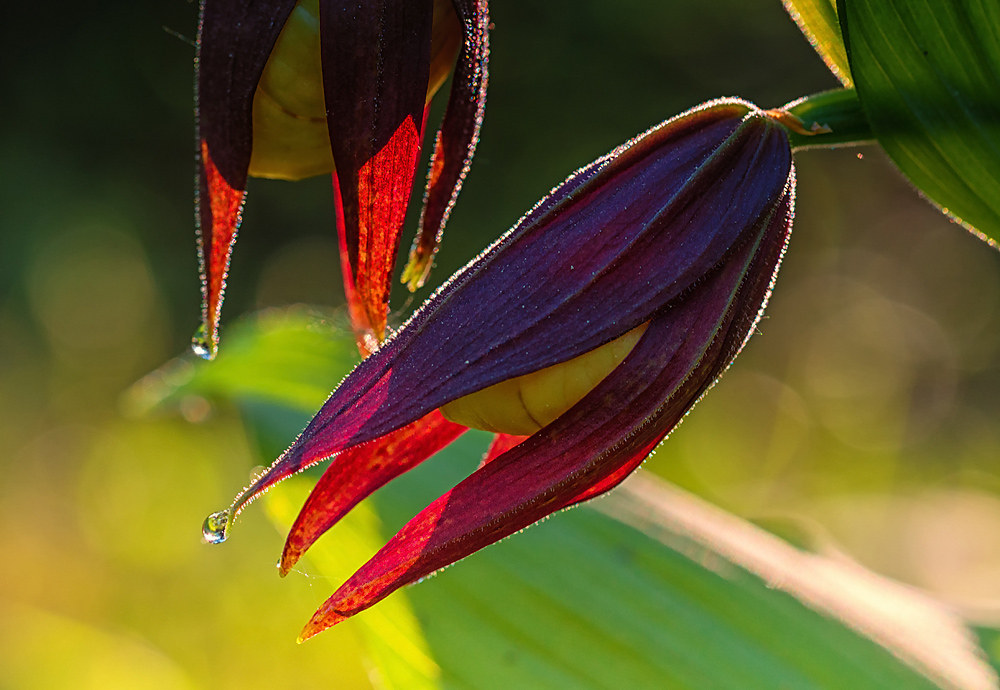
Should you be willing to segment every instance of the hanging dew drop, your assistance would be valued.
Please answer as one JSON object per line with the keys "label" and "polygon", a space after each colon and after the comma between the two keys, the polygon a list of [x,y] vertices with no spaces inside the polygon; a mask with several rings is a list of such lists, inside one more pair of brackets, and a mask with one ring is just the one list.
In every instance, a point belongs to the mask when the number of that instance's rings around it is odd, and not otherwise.
{"label": "hanging dew drop", "polygon": [[216,345],[211,337],[205,324],[202,324],[193,336],[191,346],[193,352],[198,356],[207,360],[213,360],[216,354]]}
{"label": "hanging dew drop", "polygon": [[224,542],[228,536],[227,532],[231,517],[231,511],[228,509],[213,513],[206,518],[203,524],[203,539],[206,543],[215,544]]}

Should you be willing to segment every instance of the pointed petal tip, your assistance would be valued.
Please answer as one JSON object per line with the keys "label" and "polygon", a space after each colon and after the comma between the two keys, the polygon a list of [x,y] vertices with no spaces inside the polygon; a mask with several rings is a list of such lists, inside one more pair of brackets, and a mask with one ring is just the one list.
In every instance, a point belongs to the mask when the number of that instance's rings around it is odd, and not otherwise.
{"label": "pointed petal tip", "polygon": [[477,146],[484,115],[488,77],[490,17],[486,0],[455,0],[454,7],[461,19],[464,37],[463,46],[456,63],[446,110],[437,135],[428,173],[419,225],[403,280],[411,292],[423,286],[432,268],[432,259],[438,248],[444,230],[470,168]]}
{"label": "pointed petal tip", "polygon": [[304,626],[297,639],[297,643],[300,644],[337,624],[346,620],[349,616],[344,615],[337,611],[330,609],[330,603],[329,601],[318,610],[314,614],[307,624]]}
{"label": "pointed petal tip", "polygon": [[312,545],[356,505],[391,480],[426,460],[467,430],[464,426],[449,421],[437,411],[371,442],[344,450],[336,456],[308,497],[287,535],[278,567],[282,574],[289,572]]}
{"label": "pointed petal tip", "polygon": [[283,578],[287,576],[298,561],[301,556],[301,552],[297,549],[292,550],[287,542],[277,566],[278,568],[279,576]]}
{"label": "pointed petal tip", "polygon": [[429,275],[431,266],[430,256],[417,256],[417,252],[411,251],[409,260],[403,271],[401,278],[401,283],[407,286],[409,292],[414,292],[423,287]]}

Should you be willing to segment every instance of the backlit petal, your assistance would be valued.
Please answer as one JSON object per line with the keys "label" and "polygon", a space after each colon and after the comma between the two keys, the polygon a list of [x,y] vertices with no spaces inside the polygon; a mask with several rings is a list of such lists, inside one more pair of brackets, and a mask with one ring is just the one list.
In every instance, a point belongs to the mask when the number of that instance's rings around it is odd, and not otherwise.
{"label": "backlit petal", "polygon": [[481,467],[494,460],[528,438],[530,436],[520,436],[500,433],[495,435],[480,464]]}
{"label": "backlit petal", "polygon": [[723,372],[752,333],[769,294],[791,227],[793,189],[789,188],[766,228],[737,248],[736,255],[688,295],[660,311],[628,358],[583,400],[555,422],[482,467],[415,517],[321,607],[300,636],[305,639],[368,607],[401,586],[417,580],[535,522],[556,511],[612,488],[633,470]]}
{"label": "backlit petal", "polygon": [[463,26],[463,46],[456,65],[448,104],[441,127],[437,135],[428,177],[420,223],[402,278],[412,291],[422,286],[428,275],[446,224],[460,192],[474,155],[484,114],[488,79],[489,37],[490,20],[487,0],[454,0],[454,6]]}
{"label": "backlit petal", "polygon": [[391,279],[418,158],[424,125],[425,101],[429,77],[433,10],[433,0],[323,0],[320,6],[320,28],[323,81],[329,131],[336,171],[334,178],[337,200],[338,229],[351,271],[344,279],[348,290],[355,330],[363,344],[366,334],[380,341],[384,336]]}
{"label": "backlit petal", "polygon": [[361,501],[389,481],[424,461],[466,431],[466,427],[450,422],[437,411],[373,442],[352,448],[335,457],[311,493],[288,534],[279,566],[282,575],[286,574],[304,552],[324,533]]}
{"label": "backlit petal", "polygon": [[296,0],[263,0],[252,2],[245,0],[202,0],[196,59],[198,185],[196,189],[196,219],[203,295],[202,326],[194,344],[197,353],[208,358],[214,356],[218,340],[218,326],[226,276],[239,222],[251,153],[253,136],[251,120],[253,97],[270,53],[287,18],[294,7]]}
{"label": "backlit petal", "polygon": [[[351,373],[285,454],[268,471],[261,481],[284,477],[348,447],[380,437],[419,418],[450,401],[502,381],[565,361],[610,341],[650,319],[659,310],[690,289],[768,222],[791,172],[790,152],[784,132],[747,103],[723,100],[665,123],[574,175],[534,209],[517,226],[431,297],[405,326]],[[236,502],[241,506],[258,491],[253,487]]]}

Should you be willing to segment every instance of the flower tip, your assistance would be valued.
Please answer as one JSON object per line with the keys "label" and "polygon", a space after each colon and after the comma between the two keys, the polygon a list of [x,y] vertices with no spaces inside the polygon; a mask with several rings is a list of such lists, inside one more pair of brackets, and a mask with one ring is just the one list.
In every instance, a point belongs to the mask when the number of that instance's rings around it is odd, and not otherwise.
{"label": "flower tip", "polygon": [[290,550],[287,545],[278,564],[278,570],[281,577],[287,576],[299,559],[301,553],[296,550]]}
{"label": "flower tip", "polygon": [[430,272],[430,266],[429,257],[418,257],[415,253],[411,253],[410,259],[403,272],[401,278],[401,282],[406,285],[410,292],[414,292],[423,287]]}
{"label": "flower tip", "polygon": [[297,638],[297,643],[301,644],[307,640],[324,631],[345,620],[349,617],[333,610],[329,610],[326,604],[318,610],[304,627]]}

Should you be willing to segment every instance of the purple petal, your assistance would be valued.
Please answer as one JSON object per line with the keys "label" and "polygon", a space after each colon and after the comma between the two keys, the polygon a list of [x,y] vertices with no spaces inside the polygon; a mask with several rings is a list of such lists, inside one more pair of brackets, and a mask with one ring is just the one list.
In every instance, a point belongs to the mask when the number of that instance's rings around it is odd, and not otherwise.
{"label": "purple petal", "polygon": [[659,312],[627,359],[579,403],[554,422],[484,466],[421,512],[329,599],[306,626],[301,637],[307,638],[369,607],[399,587],[419,579],[568,506],[608,490],[624,479],[682,418],[728,366],[753,331],[766,302],[791,229],[794,177],[790,177],[788,190],[767,225],[736,248],[736,254],[699,286]]}
{"label": "purple petal", "polygon": [[428,176],[420,223],[403,277],[412,292],[423,285],[429,273],[434,255],[437,251],[446,224],[460,192],[474,155],[484,114],[488,79],[489,39],[490,20],[487,0],[454,0],[453,4],[463,26],[463,46],[456,65],[447,108],[437,136]]}
{"label": "purple petal", "polygon": [[700,281],[745,242],[760,235],[782,197],[791,171],[790,149],[783,131],[752,105],[739,101],[717,101],[668,121],[579,172],[545,199],[502,239],[439,290],[400,331],[354,370],[332,395],[289,450],[235,502],[237,511],[267,486],[334,453],[398,429],[450,401],[504,380],[563,362],[610,341],[645,322]]}
{"label": "purple petal", "polygon": [[295,0],[202,0],[196,66],[197,98],[197,134],[198,184],[196,188],[196,219],[203,294],[202,332],[196,345],[205,357],[214,355],[226,274],[238,226],[250,160],[253,136],[251,119],[253,99],[260,78],[280,32],[295,5]]}

